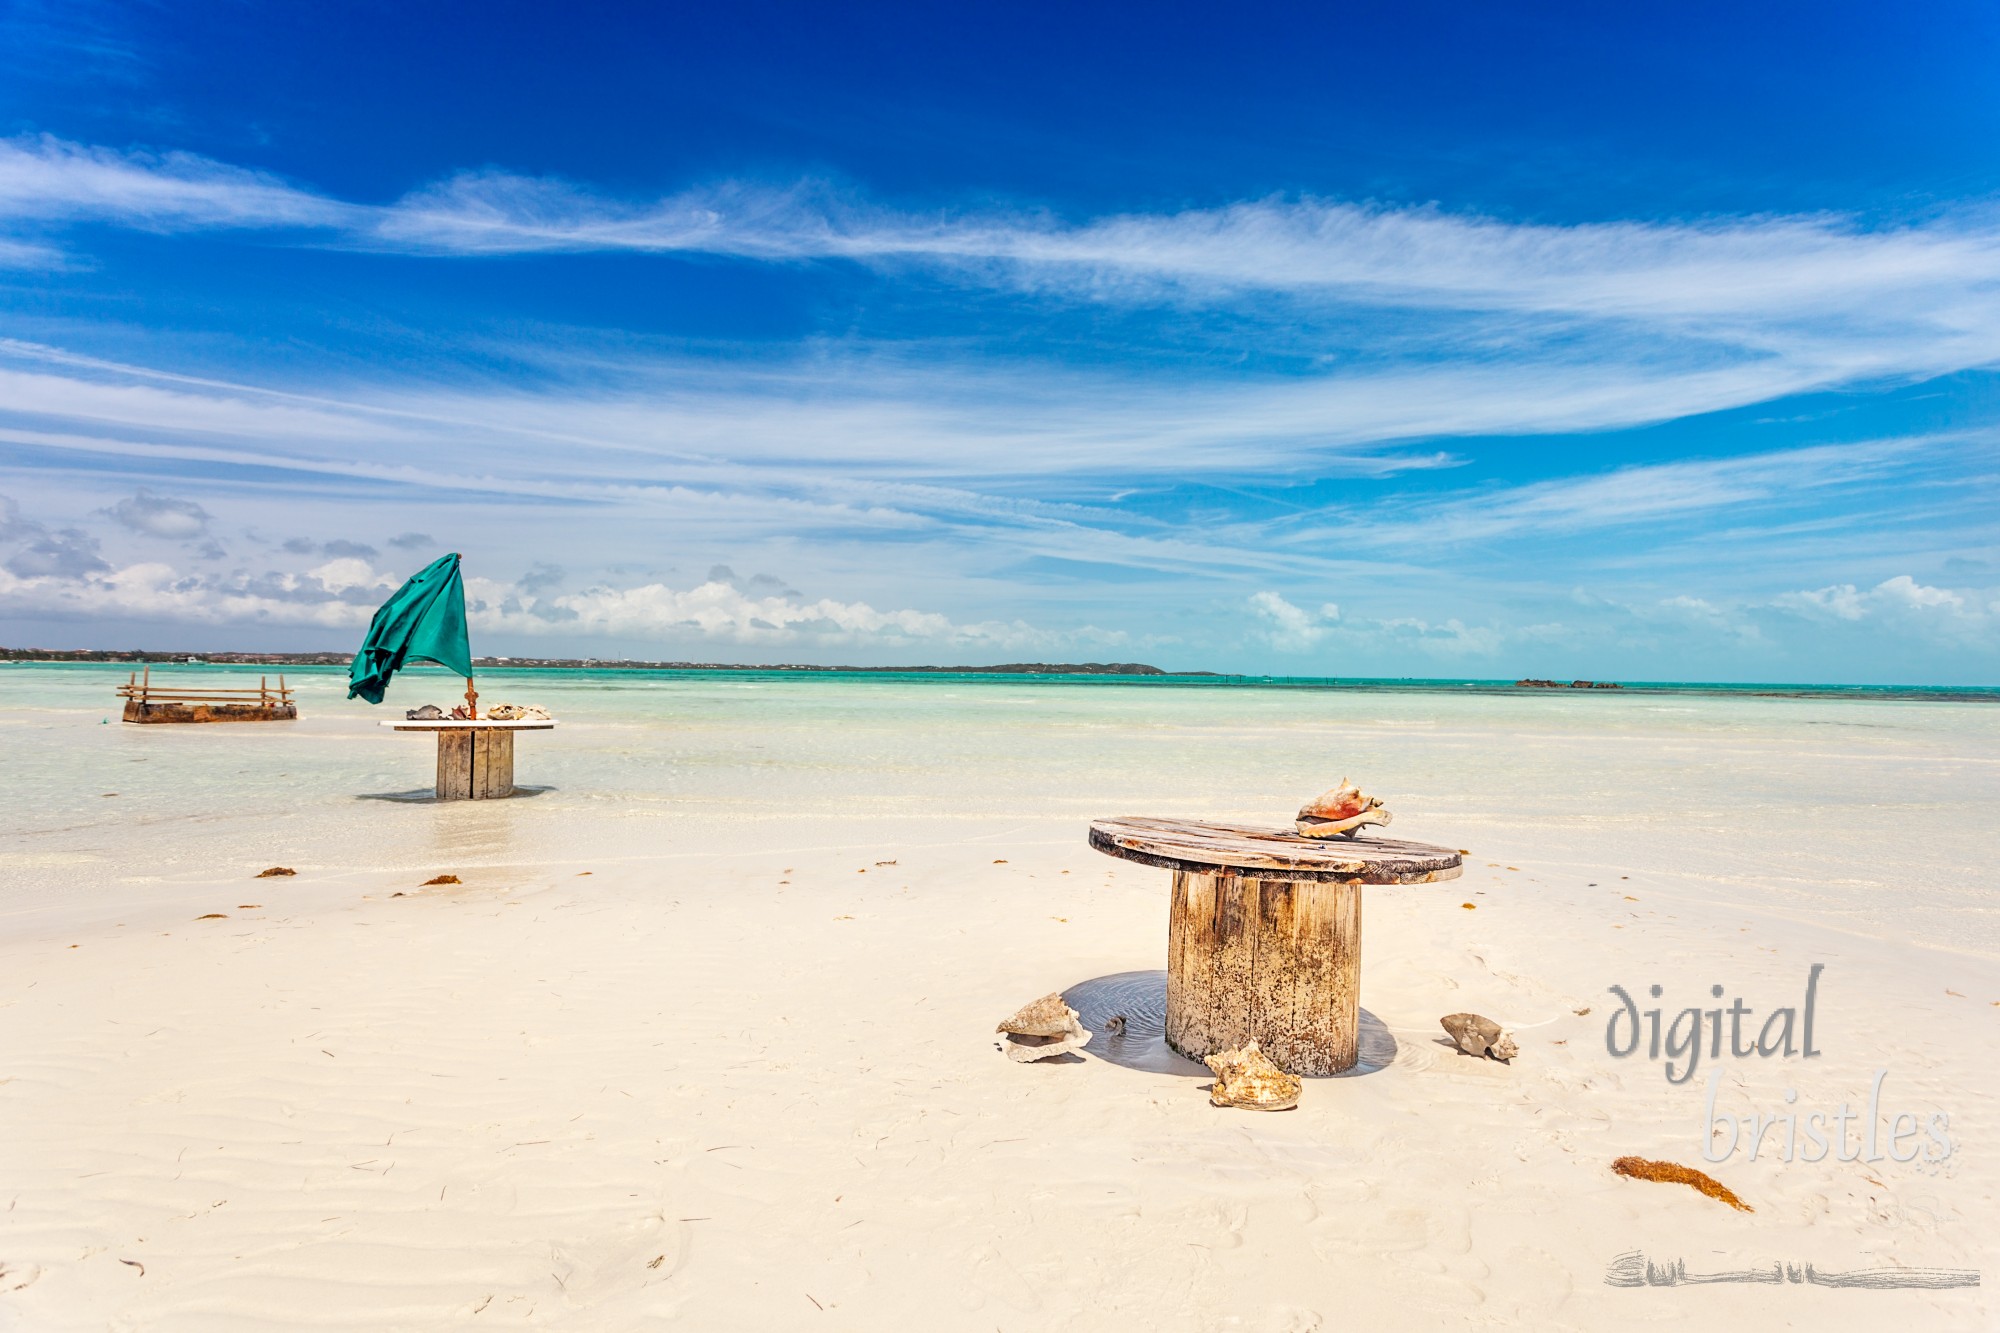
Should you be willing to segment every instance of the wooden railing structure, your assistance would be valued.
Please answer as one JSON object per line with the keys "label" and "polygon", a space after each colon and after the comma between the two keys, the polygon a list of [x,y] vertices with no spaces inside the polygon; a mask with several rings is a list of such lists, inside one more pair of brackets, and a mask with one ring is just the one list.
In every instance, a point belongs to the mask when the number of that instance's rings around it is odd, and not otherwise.
{"label": "wooden railing structure", "polygon": [[143,677],[134,672],[117,693],[124,699],[123,721],[138,723],[179,723],[296,720],[297,712],[291,689],[281,674],[275,689],[263,675],[256,689],[187,689],[152,687],[149,666]]}

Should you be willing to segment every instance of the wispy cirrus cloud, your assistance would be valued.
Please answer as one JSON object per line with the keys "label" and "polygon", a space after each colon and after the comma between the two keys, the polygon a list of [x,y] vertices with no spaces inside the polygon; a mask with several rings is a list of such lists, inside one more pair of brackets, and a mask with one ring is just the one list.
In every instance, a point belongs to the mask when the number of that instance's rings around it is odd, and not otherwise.
{"label": "wispy cirrus cloud", "polygon": [[1794,509],[1816,492],[1841,492],[1926,468],[1926,456],[1949,450],[1960,458],[2000,452],[1980,434],[1905,437],[1778,450],[1746,455],[1633,465],[1555,479],[1465,491],[1413,501],[1387,523],[1363,507],[1295,517],[1284,540],[1292,542],[1338,541],[1364,549],[1465,544],[1527,538],[1550,538],[1643,525],[1668,526],[1690,519],[1720,519],[1774,509]]}
{"label": "wispy cirrus cloud", "polygon": [[329,199],[270,176],[183,152],[131,153],[43,136],[0,142],[0,216],[15,222],[107,222],[149,230],[184,231],[223,228],[347,228],[366,225],[370,210]]}
{"label": "wispy cirrus cloud", "polygon": [[1283,196],[1171,213],[1115,215],[1073,222],[1042,211],[898,210],[870,203],[824,182],[711,184],[642,203],[617,200],[566,181],[491,170],[460,173],[386,203],[345,202],[274,176],[187,153],[126,153],[42,136],[0,142],[0,217],[16,223],[92,220],[162,230],[237,228],[318,230],[341,243],[444,255],[614,250],[704,254],[776,261],[839,260],[936,263],[971,281],[1052,285],[1095,299],[1157,299],[1168,288],[1215,298],[1232,292],[1285,293],[1364,304],[1620,319],[1792,325],[1833,313],[1874,325],[1901,319],[1968,334],[1990,323],[2000,277],[2000,209],[1980,205],[1906,224],[1874,227],[1838,214],[1552,224],[1522,223],[1446,211]]}
{"label": "wispy cirrus cloud", "polygon": [[[86,475],[110,465],[160,479],[186,473],[251,478],[294,494],[401,497],[395,527],[374,528],[370,541],[418,543],[411,530],[471,501],[550,525],[594,515],[668,524],[678,543],[921,543],[977,562],[982,552],[1218,577],[1409,575],[1414,564],[1458,564],[1456,552],[1501,543],[1574,543],[1592,533],[1644,530],[1649,547],[1737,530],[1835,524],[1852,539],[1857,513],[1873,523],[1911,507],[1907,492],[1887,501],[1869,488],[1944,479],[1991,447],[1977,435],[1899,438],[1598,470],[1512,485],[1450,483],[1450,456],[1327,442],[1302,451],[1289,410],[1234,388],[1131,408],[1025,383],[1005,414],[967,411],[935,377],[855,376],[827,366],[734,382],[693,368],[639,385],[544,383],[532,394],[514,386],[369,386],[312,395],[154,372],[17,343],[0,349],[0,441]],[[1333,503],[1238,506],[1222,519],[1189,510],[1195,499],[1139,504],[1114,498],[1141,484],[1176,490],[1201,477],[1273,479],[1288,472],[1373,479],[1371,488],[1328,487]],[[1961,484],[1938,493],[1976,508],[1979,488]],[[1927,520],[1940,533],[1973,521],[1957,512]],[[1421,394],[1390,393],[1415,413],[1428,410]],[[1410,492],[1384,504],[1383,487],[1408,484]],[[1692,544],[1676,563],[1708,560]]]}
{"label": "wispy cirrus cloud", "polygon": [[[2000,211],[1979,206],[1890,227],[1830,215],[1551,225],[1305,198],[1269,198],[1209,209],[1071,221],[1037,211],[894,210],[823,184],[704,186],[645,203],[614,200],[569,183],[492,171],[460,174],[383,203],[343,201],[270,175],[183,153],[125,153],[43,137],[0,141],[0,261],[54,263],[68,225],[89,221],[162,232],[267,231],[278,241],[448,257],[612,251],[721,256],[761,263],[845,262],[1009,299],[1136,307],[1180,304],[1228,312],[1236,337],[1286,360],[1282,373],[1147,374],[1144,355],[1168,348],[1171,320],[1137,331],[1120,374],[1054,367],[1012,338],[983,348],[957,335],[871,359],[861,395],[851,365],[824,364],[819,385],[804,365],[703,367],[745,392],[690,392],[658,380],[674,397],[674,447],[739,456],[799,435],[799,416],[854,463],[917,466],[938,440],[972,440],[971,456],[1043,471],[1123,461],[1143,447],[1164,466],[1199,467],[1223,450],[1246,466],[1320,462],[1353,446],[1448,436],[1618,429],[1831,388],[1919,379],[2000,363]],[[595,421],[656,416],[659,393],[623,405],[606,393],[591,405]]]}

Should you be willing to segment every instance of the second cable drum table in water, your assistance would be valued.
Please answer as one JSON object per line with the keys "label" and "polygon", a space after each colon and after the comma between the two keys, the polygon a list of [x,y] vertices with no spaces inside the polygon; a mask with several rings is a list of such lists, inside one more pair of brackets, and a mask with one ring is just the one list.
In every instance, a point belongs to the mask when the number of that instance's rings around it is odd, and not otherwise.
{"label": "second cable drum table in water", "polygon": [[558,724],[552,719],[490,721],[486,720],[441,719],[385,721],[378,725],[402,732],[431,732],[437,734],[436,798],[440,801],[505,798],[514,794],[514,732],[552,729]]}

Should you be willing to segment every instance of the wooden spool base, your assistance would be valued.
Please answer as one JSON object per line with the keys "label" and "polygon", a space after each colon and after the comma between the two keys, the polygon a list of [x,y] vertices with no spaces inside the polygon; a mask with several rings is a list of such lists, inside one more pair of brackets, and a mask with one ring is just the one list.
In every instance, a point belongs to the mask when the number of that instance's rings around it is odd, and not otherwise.
{"label": "wooden spool base", "polygon": [[1342,1073],[1358,1064],[1361,886],[1430,883],[1459,877],[1462,857],[1452,849],[1383,838],[1306,838],[1289,829],[1249,827],[1183,819],[1128,817],[1092,821],[1090,845],[1110,856],[1172,870],[1166,1028],[1167,1043],[1180,1054],[1198,1060],[1254,1040],[1274,1063],[1292,1074],[1322,1076]]}
{"label": "wooden spool base", "polygon": [[1354,1067],[1358,1058],[1361,897],[1359,886],[1175,872],[1169,930],[1166,1041],[1176,1052],[1195,1060],[1254,1041],[1278,1067],[1295,1074],[1325,1077]]}
{"label": "wooden spool base", "polygon": [[512,730],[440,730],[437,735],[436,797],[439,801],[506,798],[514,792],[514,736]]}

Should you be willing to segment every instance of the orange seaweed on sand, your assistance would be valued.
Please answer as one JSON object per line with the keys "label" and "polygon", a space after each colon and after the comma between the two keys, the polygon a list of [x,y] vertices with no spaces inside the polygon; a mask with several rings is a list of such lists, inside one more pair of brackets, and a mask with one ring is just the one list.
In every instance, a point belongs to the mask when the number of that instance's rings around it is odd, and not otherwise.
{"label": "orange seaweed on sand", "polygon": [[1632,1179],[1685,1184],[1740,1211],[1751,1212],[1755,1211],[1720,1182],[1700,1171],[1674,1163],[1631,1156],[1617,1158],[1611,1166],[1615,1173]]}
{"label": "orange seaweed on sand", "polygon": [[453,874],[441,874],[424,882],[423,886],[458,884],[462,882],[459,877]]}

